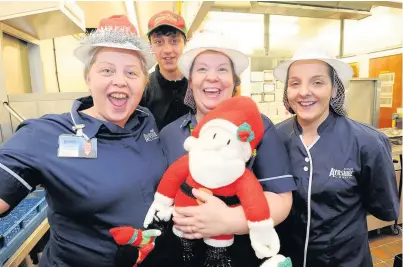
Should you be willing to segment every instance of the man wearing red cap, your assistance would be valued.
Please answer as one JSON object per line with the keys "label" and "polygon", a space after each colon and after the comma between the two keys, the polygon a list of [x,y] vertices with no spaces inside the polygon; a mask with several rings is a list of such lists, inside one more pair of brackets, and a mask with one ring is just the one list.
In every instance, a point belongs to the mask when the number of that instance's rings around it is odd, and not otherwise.
{"label": "man wearing red cap", "polygon": [[148,37],[155,57],[158,63],[154,72],[149,75],[149,83],[144,93],[140,105],[148,108],[154,115],[159,130],[171,122],[189,112],[189,108],[184,103],[185,94],[188,86],[188,82],[177,68],[177,60],[181,55],[186,42],[186,34],[187,32],[184,19],[181,16],[170,11],[162,11],[151,17],[148,23]]}

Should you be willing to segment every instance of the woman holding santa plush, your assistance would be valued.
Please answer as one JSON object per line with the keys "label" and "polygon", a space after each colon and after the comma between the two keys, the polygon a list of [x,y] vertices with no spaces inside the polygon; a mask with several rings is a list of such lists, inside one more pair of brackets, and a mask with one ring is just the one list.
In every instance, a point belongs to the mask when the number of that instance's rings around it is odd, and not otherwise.
{"label": "woman holding santa plush", "polygon": [[[194,35],[187,44],[183,53],[178,62],[179,69],[189,81],[189,87],[184,101],[193,111],[168,125],[161,131],[160,136],[164,150],[170,164],[171,164],[186,153],[183,145],[186,138],[190,136],[192,130],[205,115],[216,107],[223,101],[232,97],[240,83],[240,75],[249,65],[249,58],[238,50],[229,38],[221,34],[209,32],[202,32]],[[203,247],[199,246],[200,251],[191,249],[190,243],[194,243],[193,239],[229,234],[236,234],[235,242],[229,249],[234,266],[258,266],[260,262],[256,257],[249,241],[247,221],[241,207],[233,208],[228,207],[223,201],[205,192],[193,189],[192,194],[205,203],[196,207],[175,208],[173,219],[176,229],[184,233],[186,244],[181,244],[186,248],[183,255],[185,260],[191,258],[188,254],[196,254],[204,258]],[[261,115],[264,122],[265,133],[263,139],[258,145],[255,154],[248,163],[248,168],[252,169],[265,191],[266,198],[270,204],[271,215],[276,225],[280,223],[287,217],[292,205],[292,191],[296,189],[294,181],[289,169],[290,163],[285,147],[281,141],[273,124],[266,116]],[[184,263],[193,266],[191,262]]]}

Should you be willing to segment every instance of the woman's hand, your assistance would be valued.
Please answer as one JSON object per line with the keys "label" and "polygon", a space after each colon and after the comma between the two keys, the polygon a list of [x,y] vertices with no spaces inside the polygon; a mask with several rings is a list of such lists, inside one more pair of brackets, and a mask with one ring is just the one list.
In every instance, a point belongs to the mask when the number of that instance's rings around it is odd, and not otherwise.
{"label": "woman's hand", "polygon": [[[225,203],[216,197],[197,189],[193,189],[192,192],[196,198],[205,203],[201,205],[191,207],[175,208],[173,212],[173,220],[177,229],[184,233],[184,237],[188,239],[199,239],[204,237],[208,237],[226,234],[236,234],[240,235],[249,233],[249,230],[243,208],[239,206],[232,208],[228,207]],[[291,192],[287,192],[278,194],[270,192],[264,192],[270,207],[271,216],[275,225],[282,222],[289,214],[292,204],[292,196]]]}
{"label": "woman's hand", "polygon": [[231,229],[232,229],[231,224],[234,219],[235,214],[234,213],[236,208],[231,208],[218,198],[200,190],[193,189],[192,192],[196,198],[204,202],[202,205],[190,207],[175,208],[173,215],[173,219],[176,228],[184,233],[184,237],[188,239],[197,239],[225,234],[232,234]]}
{"label": "woman's hand", "polygon": [[9,205],[4,201],[0,198],[0,215],[5,212],[9,209]]}

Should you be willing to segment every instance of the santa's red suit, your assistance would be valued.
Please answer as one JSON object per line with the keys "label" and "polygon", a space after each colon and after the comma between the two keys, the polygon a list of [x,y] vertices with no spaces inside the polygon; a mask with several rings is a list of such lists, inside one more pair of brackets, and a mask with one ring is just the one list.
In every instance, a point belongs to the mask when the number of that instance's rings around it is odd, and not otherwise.
{"label": "santa's red suit", "polygon": [[[270,218],[270,213],[268,205],[261,186],[255,176],[249,169],[245,169],[244,174],[231,184],[223,187],[206,190],[217,196],[232,197],[237,196],[244,207],[246,218],[250,221],[254,222],[266,220]],[[203,190],[205,188],[194,180],[191,175],[189,169],[189,156],[185,155],[172,164],[163,177],[159,185],[157,192],[169,198],[174,198],[175,207],[181,207],[200,205],[194,196],[189,196],[189,192],[183,192],[187,191],[186,187],[194,188]],[[229,240],[233,238],[233,235],[221,235],[223,236],[211,237],[212,239],[225,240]]]}
{"label": "santa's red suit", "polygon": [[[248,97],[238,96],[224,101],[203,117],[184,143],[185,150],[190,153],[180,158],[170,166],[163,176],[156,192],[154,201],[145,218],[144,227],[148,226],[156,215],[161,220],[167,221],[171,218],[173,206],[183,207],[201,204],[192,194],[193,188],[208,192],[221,199],[229,206],[241,205],[244,211],[250,231],[249,236],[253,247],[258,258],[272,257],[271,263],[267,262],[266,266],[277,266],[278,259],[282,260],[284,256],[276,257],[280,248],[278,236],[274,228],[273,221],[270,216],[270,210],[262,188],[258,180],[252,172],[246,168],[246,164],[252,155],[253,151],[261,140],[264,134],[264,127],[261,115],[255,102]],[[223,235],[210,238],[204,238],[204,242],[212,247],[221,248],[230,246],[233,241],[233,235]],[[180,237],[184,247],[188,246],[181,236],[182,233],[174,227],[173,232]]]}
{"label": "santa's red suit", "polygon": [[[249,222],[258,222],[270,219],[270,210],[262,188],[259,182],[253,173],[247,169],[244,163],[251,157],[252,152],[260,141],[264,134],[264,127],[261,115],[256,105],[250,98],[244,97],[234,97],[223,102],[203,118],[194,129],[184,145],[185,149],[189,151],[190,155],[185,155],[172,164],[168,169],[162,178],[157,191],[160,194],[174,200],[174,205],[180,207],[193,206],[199,204],[192,194],[192,188],[200,189],[210,192],[218,197],[222,196],[225,197],[236,198],[238,201],[237,205],[241,204],[245,212],[246,217]],[[234,150],[232,154],[235,159],[239,159],[239,163],[244,165],[238,177],[227,183],[221,183],[222,186],[211,188],[206,186],[210,181],[206,181],[208,178],[197,177],[195,171],[191,169],[189,162],[189,157],[197,157],[197,153],[203,153],[203,149],[222,155],[226,153],[221,148],[225,146],[226,141],[222,142],[207,138],[201,139],[202,135],[209,135],[208,131],[213,128],[223,130],[227,134],[227,138],[232,137],[238,143],[237,146],[241,150]],[[193,164],[197,164],[204,167],[202,176],[213,176],[213,171],[219,171],[223,175],[215,175],[217,180],[224,179],[228,172],[229,165],[233,158],[226,159],[222,156],[222,162],[212,170],[202,165],[205,159],[203,159]],[[227,236],[220,236],[212,238],[217,240],[233,240],[233,235]],[[206,148],[213,142],[218,142],[216,147]],[[196,142],[203,142],[203,145],[197,149]],[[228,203],[226,204],[230,206],[235,206]],[[228,241],[228,246],[232,243]]]}

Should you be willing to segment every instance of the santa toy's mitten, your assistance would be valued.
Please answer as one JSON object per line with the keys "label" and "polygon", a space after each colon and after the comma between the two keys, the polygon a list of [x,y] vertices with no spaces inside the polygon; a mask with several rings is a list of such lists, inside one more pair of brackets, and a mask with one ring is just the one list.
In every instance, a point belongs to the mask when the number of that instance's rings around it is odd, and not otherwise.
{"label": "santa toy's mitten", "polygon": [[260,267],[292,267],[292,263],[290,258],[287,258],[282,255],[278,254],[280,248],[280,244],[278,236],[273,223],[272,219],[257,222],[253,222],[247,221],[250,229],[250,238],[257,257],[261,259],[267,258]]}
{"label": "santa toy's mitten", "polygon": [[228,248],[226,247],[218,247],[208,246],[206,254],[206,257],[202,266],[209,267],[231,267],[233,266],[233,262],[230,257],[228,252]]}
{"label": "santa toy's mitten", "polygon": [[144,222],[144,228],[148,228],[151,223],[157,218],[160,220],[166,221],[166,222],[170,220],[172,215],[173,210],[173,206],[174,200],[163,195],[157,192],[156,194],[155,192],[154,200],[149,209],[146,215]]}
{"label": "santa toy's mitten", "polygon": [[274,227],[273,221],[271,218],[266,220],[254,222],[248,221],[248,225],[250,230],[249,235],[251,240],[251,244],[255,252],[257,257],[261,259],[275,256],[279,252],[280,248],[280,243],[279,238],[276,231]]}

